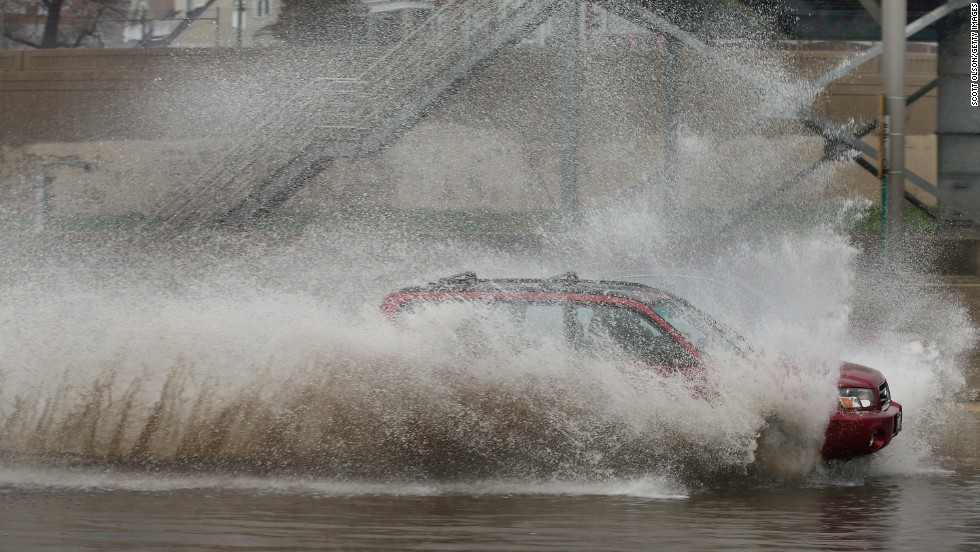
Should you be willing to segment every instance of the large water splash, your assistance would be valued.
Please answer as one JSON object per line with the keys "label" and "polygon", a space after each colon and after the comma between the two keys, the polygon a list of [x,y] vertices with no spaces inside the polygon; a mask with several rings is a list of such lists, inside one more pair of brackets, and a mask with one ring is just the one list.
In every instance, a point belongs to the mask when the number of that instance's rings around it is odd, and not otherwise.
{"label": "large water splash", "polygon": [[[760,434],[780,432],[776,463],[799,476],[816,465],[824,425],[832,407],[837,365],[844,356],[882,368],[909,413],[904,434],[881,456],[884,469],[913,469],[931,461],[928,452],[908,461],[910,451],[926,446],[938,423],[916,414],[963,385],[957,358],[972,339],[961,308],[942,294],[915,295],[912,305],[883,300],[865,283],[854,246],[830,226],[790,229],[765,238],[740,237],[724,245],[701,247],[657,230],[656,216],[626,212],[591,217],[574,231],[548,234],[546,251],[505,251],[469,245],[311,232],[273,245],[223,236],[154,249],[124,241],[99,247],[11,238],[6,243],[8,267],[0,313],[3,348],[0,449],[19,458],[86,465],[123,465],[138,469],[166,469],[413,481],[505,480],[626,481],[659,476],[690,484],[755,471],[757,460],[773,461],[774,450],[759,450]],[[740,331],[765,354],[752,362],[720,356],[711,368],[711,384],[720,394],[710,401],[692,399],[691,383],[680,377],[637,377],[613,364],[576,358],[571,351],[552,347],[514,352],[503,339],[474,355],[455,337],[454,318],[444,312],[407,332],[395,328],[376,312],[380,295],[398,286],[428,280],[463,268],[474,268],[487,276],[543,276],[576,267],[585,275],[646,281],[674,290]],[[914,321],[929,350],[923,356],[899,347],[894,334],[881,334],[848,351],[852,310],[857,306],[891,325]],[[919,312],[960,312],[963,332],[950,335],[941,320],[920,320]]]}
{"label": "large water splash", "polygon": [[204,284],[169,291],[156,284],[115,282],[104,288],[75,275],[46,278],[43,286],[11,286],[5,294],[3,450],[33,455],[72,455],[127,464],[391,478],[476,477],[591,478],[648,474],[683,459],[724,467],[750,463],[761,412],[732,417],[723,405],[691,401],[689,383],[680,378],[644,381],[629,377],[610,364],[575,359],[570,351],[551,348],[515,353],[501,343],[470,358],[453,336],[453,317],[442,315],[408,333],[397,331],[375,311],[376,297],[360,296],[368,304],[360,315],[340,308],[332,287],[321,297],[254,286],[212,274]]}
{"label": "large water splash", "polygon": [[[879,470],[914,470],[935,461],[928,448],[943,419],[924,409],[948,400],[963,384],[961,355],[972,346],[973,330],[961,306],[950,296],[918,293],[929,277],[908,269],[867,264],[846,232],[860,206],[845,200],[811,201],[787,215],[777,207],[757,213],[753,225],[731,226],[736,216],[811,152],[805,139],[784,138],[778,162],[758,136],[725,146],[704,159],[712,134],[737,125],[737,113],[687,113],[681,134],[681,154],[700,161],[686,164],[677,179],[685,184],[667,213],[659,185],[557,228],[541,230],[522,246],[488,247],[430,235],[383,236],[370,231],[228,234],[204,231],[158,239],[106,239],[104,234],[4,235],[0,320],[0,445],[10,460],[89,466],[127,466],[141,471],[183,470],[396,481],[409,488],[418,481],[503,480],[514,482],[561,480],[594,492],[593,482],[668,481],[694,485],[719,476],[743,478],[765,461],[800,476],[814,469],[826,418],[833,406],[837,366],[844,357],[882,368],[907,412],[905,433],[875,461]],[[674,291],[743,333],[763,354],[752,362],[720,356],[710,368],[713,401],[693,399],[689,383],[678,377],[632,377],[610,363],[584,361],[559,347],[515,352],[501,342],[473,357],[454,339],[453,316],[443,313],[405,334],[379,317],[376,303],[389,290],[465,270],[475,270],[482,276],[548,276],[575,269],[583,276],[638,280]],[[685,83],[692,97],[726,85],[716,66],[707,64],[703,80]],[[742,64],[757,63],[760,72],[786,80],[779,64],[741,49]],[[882,280],[918,290],[897,300],[875,291]],[[925,355],[903,348],[909,331],[927,345]],[[811,190],[830,187],[832,169],[811,179]],[[856,321],[875,330],[855,344]],[[949,312],[961,330],[948,332]],[[647,157],[626,158],[646,168]]]}

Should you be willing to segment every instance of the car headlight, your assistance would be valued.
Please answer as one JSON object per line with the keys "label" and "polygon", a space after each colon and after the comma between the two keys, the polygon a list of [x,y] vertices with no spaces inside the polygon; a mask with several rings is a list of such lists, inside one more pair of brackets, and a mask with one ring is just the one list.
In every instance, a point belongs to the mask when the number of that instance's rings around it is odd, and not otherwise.
{"label": "car headlight", "polygon": [[839,387],[839,403],[845,408],[853,408],[851,409],[872,407],[877,405],[877,398],[874,389],[868,388],[844,387]]}

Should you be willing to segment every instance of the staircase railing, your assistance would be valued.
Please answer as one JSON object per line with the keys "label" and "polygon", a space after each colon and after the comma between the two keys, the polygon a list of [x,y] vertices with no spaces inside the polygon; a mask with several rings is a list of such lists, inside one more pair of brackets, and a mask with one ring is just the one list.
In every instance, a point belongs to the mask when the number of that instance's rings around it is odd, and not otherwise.
{"label": "staircase railing", "polygon": [[[178,224],[189,219],[226,212],[276,171],[302,155],[314,144],[337,144],[336,152],[324,151],[325,156],[337,156],[337,151],[356,152],[364,150],[363,143],[368,133],[380,125],[400,123],[384,120],[400,110],[423,111],[435,97],[506,43],[520,38],[530,24],[540,24],[558,0],[451,0],[439,6],[397,43],[355,75],[346,77],[314,77],[304,83],[281,110],[270,114],[235,141],[229,154],[213,166],[198,180],[180,191],[172,209],[162,217],[166,222]],[[432,93],[418,95],[427,87],[432,88]],[[408,119],[400,124],[412,124]]]}

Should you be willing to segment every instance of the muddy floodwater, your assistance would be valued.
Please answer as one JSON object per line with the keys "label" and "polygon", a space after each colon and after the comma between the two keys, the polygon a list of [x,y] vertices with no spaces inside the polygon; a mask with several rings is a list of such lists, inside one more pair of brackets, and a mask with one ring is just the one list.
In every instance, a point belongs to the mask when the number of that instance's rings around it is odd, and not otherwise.
{"label": "muddy floodwater", "polygon": [[[480,351],[453,346],[467,305],[421,312],[403,328],[378,316],[376,299],[363,308],[293,286],[298,276],[275,280],[279,264],[336,264],[329,239],[253,264],[264,285],[239,278],[240,262],[213,270],[190,257],[183,272],[164,268],[182,264],[163,254],[159,271],[133,272],[145,254],[122,249],[127,263],[73,261],[24,274],[15,272],[0,304],[0,532],[0,551],[227,550],[979,550],[980,541],[980,413],[963,363],[974,344],[965,309],[941,288],[921,286],[894,303],[876,292],[873,279],[853,270],[849,244],[816,230],[737,249],[719,262],[727,278],[768,294],[714,293],[726,288],[678,278],[680,294],[724,314],[762,349],[780,352],[771,358],[722,357],[704,373],[716,391],[709,400],[694,400],[686,378],[644,376],[600,359],[581,360],[557,343],[516,349],[488,318]],[[813,470],[833,399],[841,359],[882,368],[904,410],[904,428],[891,445],[872,458]],[[902,332],[875,333],[856,343],[843,336],[850,321],[911,319],[925,343],[912,350]],[[380,297],[400,282],[426,281],[394,271],[370,292],[329,285],[314,287]],[[809,279],[764,269],[788,257]],[[762,440],[768,430],[783,430],[783,439]],[[346,283],[346,268],[324,279]],[[713,274],[712,269],[694,267],[683,274]],[[481,267],[464,259],[451,264]],[[33,248],[22,253],[28,267]]]}
{"label": "muddy floodwater", "polygon": [[909,470],[874,474],[859,466],[816,476],[802,482],[761,485],[735,479],[700,488],[679,489],[657,479],[607,482],[562,482],[376,483],[307,479],[181,476],[107,470],[4,466],[0,495],[0,550],[587,550],[980,550],[980,407],[960,406],[949,422],[956,429],[932,463]]}
{"label": "muddy floodwater", "polygon": [[[947,240],[927,217],[882,229],[877,180],[852,181],[852,161],[864,160],[842,140],[880,117],[837,104],[824,88],[864,54],[788,41],[777,29],[779,9],[757,21],[745,5],[801,4],[749,1],[727,14],[727,2],[623,2],[599,3],[498,1],[364,2],[283,2],[292,23],[261,28],[282,34],[283,48],[199,58],[199,71],[161,62],[161,76],[120,66],[118,102],[91,87],[32,94],[0,127],[34,128],[33,114],[54,115],[44,144],[26,135],[0,151],[0,551],[403,550],[477,551],[784,550],[980,551],[980,411],[977,393],[980,281],[951,284],[931,272]],[[446,296],[386,318],[378,308],[394,290],[459,289],[459,298],[502,279],[530,279],[574,304],[582,281],[615,307],[624,281],[675,293],[703,313],[672,329],[653,311],[644,322],[660,337],[696,344],[698,363],[689,371],[649,370],[614,342],[582,347],[585,313],[551,308],[552,294],[526,293],[545,318]],[[903,412],[903,432],[875,456],[826,466],[819,460],[828,422],[839,402],[842,360],[880,369]],[[305,22],[306,7],[331,5],[317,24]],[[666,301],[653,289],[629,288],[645,301]],[[345,29],[337,7],[350,4],[352,23]],[[72,109],[54,109],[47,96],[63,98]],[[368,10],[403,18],[368,20]],[[307,25],[324,36],[292,34]],[[567,14],[545,22],[559,4]]]}

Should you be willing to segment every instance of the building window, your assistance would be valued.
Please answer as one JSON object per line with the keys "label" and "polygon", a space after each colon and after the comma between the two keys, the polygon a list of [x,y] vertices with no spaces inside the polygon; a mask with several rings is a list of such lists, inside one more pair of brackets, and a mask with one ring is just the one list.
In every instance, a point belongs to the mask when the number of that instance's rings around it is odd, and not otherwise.
{"label": "building window", "polygon": [[246,25],[246,12],[242,3],[245,0],[235,0],[234,7],[231,16],[231,27],[234,29],[245,29]]}
{"label": "building window", "polygon": [[254,11],[255,17],[265,17],[270,15],[271,11],[271,0],[255,0],[254,7]]}

